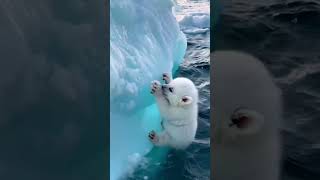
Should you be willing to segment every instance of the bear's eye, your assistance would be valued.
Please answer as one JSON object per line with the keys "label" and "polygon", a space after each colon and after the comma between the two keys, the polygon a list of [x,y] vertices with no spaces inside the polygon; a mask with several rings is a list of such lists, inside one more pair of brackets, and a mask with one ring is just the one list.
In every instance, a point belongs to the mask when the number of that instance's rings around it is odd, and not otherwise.
{"label": "bear's eye", "polygon": [[169,87],[169,90],[172,94],[174,89],[173,88],[173,87]]}
{"label": "bear's eye", "polygon": [[242,108],[237,108],[233,113],[231,117],[231,124],[230,122],[229,127],[235,126],[239,128],[244,128],[248,126],[252,120],[252,118],[250,118],[250,113],[251,111],[246,108],[240,107]]}

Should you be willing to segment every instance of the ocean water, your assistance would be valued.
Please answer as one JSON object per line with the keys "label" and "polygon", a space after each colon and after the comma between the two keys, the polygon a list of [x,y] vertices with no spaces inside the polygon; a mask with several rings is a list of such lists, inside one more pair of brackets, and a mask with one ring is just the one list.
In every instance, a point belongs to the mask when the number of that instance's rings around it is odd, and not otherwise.
{"label": "ocean water", "polygon": [[270,1],[260,0],[253,1],[243,0],[225,0],[221,2],[219,21],[214,34],[214,49],[220,49],[239,50],[244,51],[259,57],[262,61],[272,73],[278,86],[282,89],[284,104],[284,121],[281,129],[283,140],[283,155],[282,180],[312,180],[320,179],[320,120],[319,106],[320,100],[320,86],[319,82],[320,74],[320,44],[319,40],[320,36],[320,2],[315,0],[274,0]]}
{"label": "ocean water", "polygon": [[185,33],[187,40],[187,49],[184,61],[179,67],[175,75],[177,77],[186,77],[192,80],[199,90],[199,110],[198,129],[195,142],[184,151],[169,150],[163,162],[155,162],[151,159],[147,157],[132,175],[126,178],[132,180],[141,179],[164,180],[170,179],[189,180],[206,180],[210,178],[210,120],[209,116],[210,108],[210,81],[209,77],[210,73],[210,15],[210,5],[209,0],[178,0],[175,9],[175,15],[180,25],[181,30]]}

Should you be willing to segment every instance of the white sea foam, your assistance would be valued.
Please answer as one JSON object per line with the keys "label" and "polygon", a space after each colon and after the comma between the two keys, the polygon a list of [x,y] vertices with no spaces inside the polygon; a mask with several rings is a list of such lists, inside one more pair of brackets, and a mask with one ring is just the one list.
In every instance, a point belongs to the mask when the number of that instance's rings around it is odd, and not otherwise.
{"label": "white sea foam", "polygon": [[180,25],[187,27],[193,27],[198,28],[205,29],[210,27],[210,15],[206,13],[195,13],[185,16],[180,22],[179,21]]}

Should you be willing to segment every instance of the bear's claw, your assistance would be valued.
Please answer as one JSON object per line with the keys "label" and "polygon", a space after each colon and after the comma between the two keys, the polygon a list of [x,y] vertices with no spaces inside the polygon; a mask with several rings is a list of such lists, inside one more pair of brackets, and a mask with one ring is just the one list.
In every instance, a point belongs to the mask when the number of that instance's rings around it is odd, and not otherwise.
{"label": "bear's claw", "polygon": [[161,83],[158,81],[152,81],[151,84],[151,94],[155,94],[154,93],[161,90]]}
{"label": "bear's claw", "polygon": [[156,131],[151,131],[148,136],[150,141],[154,143],[156,143],[158,140],[158,138],[155,132]]}
{"label": "bear's claw", "polygon": [[170,75],[168,74],[170,73],[163,73],[162,78],[165,82],[167,84],[169,84],[171,79]]}

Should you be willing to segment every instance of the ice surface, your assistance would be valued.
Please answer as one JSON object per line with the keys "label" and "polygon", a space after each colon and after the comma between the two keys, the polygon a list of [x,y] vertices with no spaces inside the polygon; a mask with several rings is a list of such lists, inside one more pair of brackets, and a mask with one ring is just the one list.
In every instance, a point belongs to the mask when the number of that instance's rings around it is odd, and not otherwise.
{"label": "ice surface", "polygon": [[151,150],[152,146],[148,140],[147,135],[150,130],[160,128],[160,120],[159,113],[154,103],[154,99],[150,93],[150,82],[155,79],[161,79],[162,72],[173,72],[182,61],[186,48],[186,40],[184,34],[180,31],[178,23],[172,13],[172,8],[173,4],[171,0],[110,0],[110,63],[110,114],[110,146],[110,164],[111,180],[117,179],[132,168],[145,154]]}

